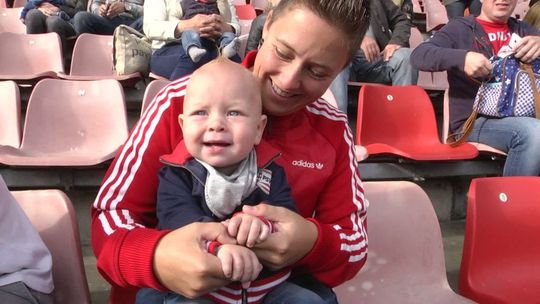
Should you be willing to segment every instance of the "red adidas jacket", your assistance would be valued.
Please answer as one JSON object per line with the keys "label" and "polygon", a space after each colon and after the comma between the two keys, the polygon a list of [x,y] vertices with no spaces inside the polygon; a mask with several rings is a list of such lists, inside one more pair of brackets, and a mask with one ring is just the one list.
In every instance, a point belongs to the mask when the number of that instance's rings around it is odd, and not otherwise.
{"label": "red adidas jacket", "polygon": [[[330,286],[336,286],[353,277],[365,263],[367,254],[366,215],[366,203],[355,156],[352,134],[348,126],[346,116],[322,100],[318,100],[297,112],[285,117],[271,117],[264,138],[284,153],[276,162],[285,169],[300,214],[318,226],[318,238],[311,251],[293,266],[295,271],[310,273],[319,280]],[[110,303],[131,303],[138,288],[143,286],[163,290],[162,286],[153,273],[152,257],[158,240],[168,232],[155,230],[157,220],[155,215],[158,172],[161,167],[160,156],[171,153],[183,136],[177,119],[182,110],[184,93],[189,76],[175,81],[159,92],[133,130],[106,173],[103,183],[92,208],[92,245],[97,258],[97,266],[101,273],[113,286]],[[256,53],[252,52],[246,57],[244,65],[248,67],[253,65]]]}

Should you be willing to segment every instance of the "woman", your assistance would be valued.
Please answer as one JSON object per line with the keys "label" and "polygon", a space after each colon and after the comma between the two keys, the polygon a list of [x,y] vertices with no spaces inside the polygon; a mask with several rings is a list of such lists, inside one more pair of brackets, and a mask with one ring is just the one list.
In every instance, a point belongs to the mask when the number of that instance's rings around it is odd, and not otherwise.
{"label": "woman", "polygon": [[[269,15],[263,31],[263,42],[259,51],[248,54],[244,63],[260,80],[264,110],[269,118],[268,132],[263,135],[265,139],[283,152],[282,156],[275,161],[285,169],[300,216],[283,208],[260,204],[255,207],[244,208],[244,212],[267,218],[275,224],[277,231],[264,242],[255,246],[253,250],[262,264],[271,269],[279,269],[291,265],[297,278],[306,279],[311,275],[326,285],[318,286],[305,285],[320,294],[331,293],[330,288],[352,278],[365,263],[367,251],[366,222],[366,207],[354,153],[354,147],[346,116],[319,100],[333,79],[349,61],[360,42],[368,26],[369,14],[368,2],[359,0],[283,0]],[[208,240],[217,240],[222,243],[233,242],[220,223],[195,223],[173,231],[158,231],[154,229],[157,221],[155,216],[157,173],[160,167],[159,156],[170,153],[183,136],[176,120],[181,112],[187,77],[172,83],[158,94],[137,125],[110,168],[93,207],[92,243],[97,257],[99,270],[113,285],[110,302],[126,301],[138,287],[150,287],[162,290],[171,290],[189,297],[196,297],[229,283],[224,276],[217,258],[207,253],[203,245]]]}
{"label": "woman", "polygon": [[[212,40],[217,40],[226,32],[240,33],[240,29],[233,6],[229,5],[228,0],[217,0],[220,15],[211,15],[199,14],[187,20],[181,18],[184,16],[180,0],[155,0],[153,1],[145,1],[144,7],[143,24],[145,35],[151,39],[153,52],[150,62],[150,69],[152,73],[174,80],[190,74],[204,64],[217,57],[218,53],[217,48],[212,45]],[[203,40],[202,47],[214,50],[206,53],[198,62],[194,62],[181,46],[180,37],[185,30],[193,30],[199,33],[201,38],[209,38]],[[239,61],[239,56],[233,56],[233,60]]]}
{"label": "woman", "polygon": [[25,23],[28,34],[37,34],[51,32],[56,32],[60,37],[63,49],[64,59],[64,64],[67,70],[72,56],[67,44],[67,38],[74,37],[76,34],[73,25],[68,21],[62,18],[57,12],[64,11],[71,19],[77,12],[86,10],[87,2],[86,0],[66,0],[64,5],[56,6],[48,2],[41,3],[38,8],[32,9],[26,14]]}

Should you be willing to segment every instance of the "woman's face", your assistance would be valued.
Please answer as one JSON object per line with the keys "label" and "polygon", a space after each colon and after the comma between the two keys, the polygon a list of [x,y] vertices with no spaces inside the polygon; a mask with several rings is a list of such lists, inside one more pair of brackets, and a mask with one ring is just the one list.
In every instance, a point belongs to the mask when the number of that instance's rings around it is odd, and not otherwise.
{"label": "woman's face", "polygon": [[264,43],[259,50],[253,68],[254,73],[261,81],[263,107],[267,114],[281,116],[295,112],[318,99],[326,90],[334,78],[345,65],[348,54],[348,46],[345,36],[340,30],[323,20],[308,9],[300,8],[295,8],[284,12],[269,28],[267,21],[263,30]]}

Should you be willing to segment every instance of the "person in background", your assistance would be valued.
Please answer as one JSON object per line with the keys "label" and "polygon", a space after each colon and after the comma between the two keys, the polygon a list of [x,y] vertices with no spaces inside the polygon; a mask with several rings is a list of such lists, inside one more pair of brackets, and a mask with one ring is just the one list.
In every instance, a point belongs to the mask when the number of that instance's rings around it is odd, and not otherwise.
{"label": "person in background", "polygon": [[[284,168],[299,214],[285,208],[263,204],[242,207],[244,213],[265,218],[272,222],[276,231],[268,236],[267,240],[251,247],[260,263],[272,271],[290,267],[292,271],[289,281],[315,292],[328,303],[337,303],[332,288],[354,277],[365,263],[367,256],[367,206],[355,156],[354,140],[346,117],[320,98],[338,73],[347,65],[360,44],[369,24],[369,0],[282,0],[268,16],[263,32],[263,43],[257,52],[249,52],[242,65],[251,70],[260,83],[264,114],[269,118],[263,138],[282,152],[276,163]],[[112,284],[110,303],[132,303],[137,290],[142,287],[174,292],[194,299],[231,283],[223,272],[219,259],[206,251],[206,241],[217,241],[222,244],[235,244],[222,223],[195,223],[173,230],[157,230],[156,201],[158,185],[158,172],[162,167],[159,156],[171,153],[184,136],[177,120],[182,111],[188,76],[170,83],[156,95],[111,164],[92,208],[92,244],[100,273]],[[177,20],[170,29],[172,34],[178,24]]]}
{"label": "person in background", "polygon": [[[181,0],[182,11],[184,12],[182,19],[190,19],[196,15],[201,14],[219,16],[219,9],[216,0]],[[194,63],[199,62],[201,58],[209,52],[202,46],[201,39],[206,39],[200,36],[198,32],[194,30],[186,29],[181,36],[183,51],[188,54]],[[226,31],[214,41],[218,44],[222,56],[229,58],[237,54],[238,40],[234,32],[230,31]]]}
{"label": "person in background", "polygon": [[449,20],[453,19],[457,17],[463,17],[467,8],[469,9],[469,14],[471,15],[478,16],[480,13],[482,4],[480,0],[444,0],[443,3],[446,9],[448,18]]}
{"label": "person in background", "polygon": [[79,12],[86,11],[87,0],[56,0],[54,1],[29,1],[23,10],[29,8],[28,12],[24,15],[24,22],[26,26],[26,30],[27,34],[39,34],[43,33],[54,32],[58,34],[61,40],[64,59],[64,66],[66,71],[70,69],[71,55],[72,50],[67,42],[68,38],[77,36],[75,30],[69,20],[75,16]]}
{"label": "person in background", "polygon": [[[63,0],[54,0],[50,1],[40,0],[29,0],[25,5],[21,11],[20,18],[21,22],[25,23],[25,19],[27,14],[29,10],[38,8],[42,3],[47,2],[55,6],[65,5],[65,1]],[[52,16],[58,16],[64,20],[68,22],[71,18],[68,14],[63,11],[60,10],[60,11],[52,13]]]}
{"label": "person in background", "polygon": [[[173,80],[191,74],[198,68],[212,60],[218,56],[218,49],[215,43],[225,32],[235,33],[236,37],[240,32],[240,28],[233,5],[226,0],[217,0],[217,6],[220,14],[196,14],[188,19],[184,19],[184,12],[182,8],[182,2],[177,0],[154,0],[145,4],[143,25],[146,36],[152,40],[152,54],[150,62],[150,69],[152,73]],[[185,31],[196,32],[202,38],[201,45],[206,51],[195,63],[189,54],[184,51],[181,40]],[[239,61],[240,57],[236,55],[230,58],[234,61]]]}
{"label": "person in background", "polygon": [[51,254],[28,218],[8,189],[1,175],[0,178],[0,303],[19,304],[35,303],[42,304],[52,304],[54,287],[52,275],[52,259]]}
{"label": "person in background", "polygon": [[[428,40],[416,47],[411,56],[411,63],[419,69],[427,71],[447,71],[449,86],[450,124],[449,128],[450,134],[460,132],[464,123],[471,114],[475,97],[480,85],[478,79],[484,79],[491,74],[493,67],[489,59],[497,54],[501,48],[509,44],[513,32],[522,38],[513,49],[515,57],[524,62],[530,62],[540,56],[540,31],[526,23],[510,17],[518,0],[501,1],[497,0],[483,0],[480,16],[469,16],[452,20]],[[538,176],[540,172],[540,120],[530,117],[513,117],[499,118],[480,115],[475,121],[468,139],[470,141],[483,143],[507,153],[503,175],[508,176]]]}
{"label": "person in background", "polygon": [[259,15],[252,21],[248,38],[246,45],[246,48],[245,52],[246,54],[250,51],[258,49],[261,42],[262,33],[264,24],[267,16],[270,10],[279,3],[280,0],[270,0],[267,2],[267,6],[263,13]]}
{"label": "person in background", "polygon": [[103,35],[112,35],[117,27],[122,24],[130,26],[138,20],[143,14],[143,8],[144,0],[117,0],[91,0],[90,11],[82,11],[77,13],[72,20],[77,35],[84,33],[98,34]]}
{"label": "person in background", "polygon": [[411,23],[401,9],[390,0],[381,0],[371,2],[371,17],[369,29],[361,43],[350,65],[341,72],[332,83],[330,88],[336,99],[339,108],[342,112],[347,113],[348,101],[348,80],[363,82],[397,85],[412,85],[417,83],[418,71],[410,65],[410,59],[411,49],[408,47],[411,27]]}

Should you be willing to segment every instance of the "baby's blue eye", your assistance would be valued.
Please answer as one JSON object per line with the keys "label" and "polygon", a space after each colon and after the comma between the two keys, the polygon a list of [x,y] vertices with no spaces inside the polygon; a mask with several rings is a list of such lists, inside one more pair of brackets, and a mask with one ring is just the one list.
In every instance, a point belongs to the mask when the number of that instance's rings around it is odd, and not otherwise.
{"label": "baby's blue eye", "polygon": [[230,111],[228,114],[228,116],[239,116],[240,114],[240,112],[238,111]]}

